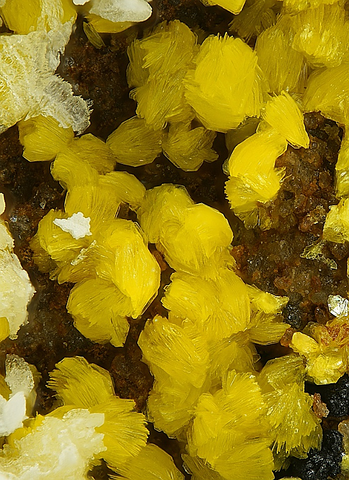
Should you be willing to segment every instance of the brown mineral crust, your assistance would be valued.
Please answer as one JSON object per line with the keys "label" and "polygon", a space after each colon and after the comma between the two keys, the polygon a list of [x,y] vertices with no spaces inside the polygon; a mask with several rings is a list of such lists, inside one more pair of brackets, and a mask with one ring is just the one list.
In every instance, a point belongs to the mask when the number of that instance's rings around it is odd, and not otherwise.
{"label": "brown mineral crust", "polygon": [[49,393],[43,386],[48,379],[48,374],[62,358],[67,356],[82,355],[89,361],[96,363],[108,369],[115,354],[115,348],[110,345],[99,345],[93,343],[81,335],[74,327],[71,317],[66,311],[65,306],[72,284],[59,285],[55,282],[49,281],[45,276],[37,273],[35,285],[37,292],[30,307],[29,323],[21,327],[18,333],[18,338],[14,341],[7,339],[0,344],[0,357],[3,362],[6,354],[11,353],[21,356],[30,363],[35,365],[42,376],[43,380],[38,391],[38,400],[36,406],[37,411],[42,414],[48,413],[52,407],[53,392]]}
{"label": "brown mineral crust", "polygon": [[63,78],[71,83],[75,94],[91,101],[92,105],[91,125],[85,133],[92,133],[104,139],[123,121],[134,115],[135,104],[129,97],[129,90],[126,79],[126,69],[128,62],[127,47],[137,35],[138,27],[134,27],[118,34],[108,35],[102,35],[106,42],[106,46],[98,50],[89,41],[83,31],[81,18],[79,18],[75,32],[72,36],[66,48],[64,56],[59,67],[58,72]]}
{"label": "brown mineral crust", "polygon": [[167,21],[179,20],[187,25],[194,30],[202,29],[202,31],[216,34],[219,33],[223,34],[228,31],[228,24],[231,20],[233,16],[223,9],[215,6],[211,7],[204,6],[200,0],[157,0],[152,2],[152,6],[155,12],[156,18],[158,22]]}
{"label": "brown mineral crust", "polygon": [[[305,122],[310,138],[310,149],[296,149],[290,147],[277,161],[275,166],[285,169],[285,177],[276,200],[269,205],[260,207],[261,226],[251,230],[245,229],[241,222],[233,222],[235,233],[233,254],[237,262],[244,280],[274,294],[287,296],[291,299],[284,311],[285,320],[296,328],[302,328],[308,321],[318,321],[324,324],[330,317],[327,307],[327,299],[329,294],[338,294],[346,297],[348,288],[346,273],[346,259],[349,252],[348,245],[341,245],[322,241],[322,232],[325,219],[330,206],[339,203],[335,196],[334,181],[334,167],[340,145],[342,131],[335,123],[315,113],[305,115]],[[313,247],[316,251],[315,259],[302,258],[306,249]],[[269,223],[273,227],[266,231],[261,228]]]}
{"label": "brown mineral crust", "polygon": [[145,319],[141,320],[130,320],[130,330],[125,345],[124,349],[117,349],[116,354],[112,362],[110,369],[110,373],[113,379],[116,392],[121,398],[125,398],[134,399],[136,403],[136,407],[138,411],[145,411],[147,396],[152,387],[153,382],[153,378],[149,372],[148,367],[141,361],[142,357],[142,353],[137,344],[138,337],[144,327]]}

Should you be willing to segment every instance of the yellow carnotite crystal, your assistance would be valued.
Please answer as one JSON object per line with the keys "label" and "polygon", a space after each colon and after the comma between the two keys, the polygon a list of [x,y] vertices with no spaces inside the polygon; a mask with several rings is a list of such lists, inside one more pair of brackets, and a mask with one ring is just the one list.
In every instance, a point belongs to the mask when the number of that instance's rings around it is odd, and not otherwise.
{"label": "yellow carnotite crystal", "polygon": [[195,204],[194,203],[184,186],[178,186],[171,184],[162,184],[162,185],[149,190],[146,192],[143,203],[137,213],[139,221],[143,230],[147,236],[150,243],[158,243],[163,234],[164,226],[169,223],[180,224],[181,219],[186,208]]}
{"label": "yellow carnotite crystal", "polygon": [[285,332],[290,325],[283,322],[283,317],[280,315],[271,314],[267,314],[264,312],[252,312],[251,317],[250,324],[247,332],[251,342],[262,345],[267,345],[269,344],[278,343]]}
{"label": "yellow carnotite crystal", "polygon": [[276,24],[265,30],[258,36],[255,47],[258,58],[258,63],[264,74],[269,85],[269,92],[279,94],[283,91],[300,93],[304,93],[304,86],[307,75],[308,68],[303,54],[297,51],[292,48],[292,41],[294,34],[291,25],[291,19],[289,15],[284,15],[277,20]]}
{"label": "yellow carnotite crystal", "polygon": [[283,7],[285,11],[295,13],[303,10],[316,8],[323,4],[327,5],[331,5],[335,3],[339,0],[284,0],[283,3]]}
{"label": "yellow carnotite crystal", "polygon": [[318,111],[324,116],[342,124],[347,124],[349,116],[349,63],[343,62],[340,66],[316,70],[312,74],[309,78],[303,101],[304,107],[306,112]]}
{"label": "yellow carnotite crystal", "polygon": [[114,395],[114,390],[111,378],[108,371],[94,364],[90,364],[82,357],[73,357],[63,359],[50,374],[50,379],[48,383],[48,387],[56,391],[58,397],[63,401],[65,405],[74,405],[80,408],[89,408],[101,403],[108,401],[110,397]]}
{"label": "yellow carnotite crystal", "polygon": [[91,264],[87,262],[84,264],[79,261],[79,256],[84,252],[88,252],[88,248],[91,244],[92,235],[84,235],[79,238],[75,238],[65,227],[65,230],[55,222],[69,219],[69,215],[62,212],[56,212],[52,210],[39,222],[38,231],[31,241],[30,245],[34,253],[34,260],[42,271],[50,271],[51,278],[58,278],[58,282],[71,281],[77,281],[87,276],[93,275],[94,269],[90,270]]}
{"label": "yellow carnotite crystal", "polygon": [[45,117],[41,115],[40,116],[18,122],[19,136],[20,141],[24,148],[23,157],[32,162],[41,161],[53,160],[60,151],[64,150],[74,137],[74,133],[71,127],[67,128],[60,127],[58,121],[51,117]]}
{"label": "yellow carnotite crystal", "polygon": [[349,23],[346,19],[346,15],[344,7],[338,1],[332,5],[326,5],[322,4],[316,8],[310,8],[299,13],[291,18],[291,24],[294,31],[294,35],[292,47],[304,54],[312,67],[335,67],[340,65],[348,49],[349,33]]}
{"label": "yellow carnotite crystal", "polygon": [[60,282],[81,282],[72,290],[67,307],[72,316],[79,331],[92,340],[104,343],[109,341],[116,346],[123,346],[129,327],[126,316],[138,317],[155,296],[160,284],[160,267],[147,248],[147,243],[139,227],[131,221],[115,219],[120,203],[129,203],[131,208],[137,209],[141,203],[145,192],[144,186],[133,176],[125,172],[111,172],[104,175],[98,175],[97,171],[87,164],[81,169],[82,158],[75,157],[78,170],[74,176],[68,176],[74,157],[67,151],[58,155],[54,164],[54,171],[62,183],[74,182],[69,189],[65,204],[65,212],[50,211],[41,221],[36,235],[31,242],[35,261],[42,271],[49,271],[52,278],[56,278]]}
{"label": "yellow carnotite crystal", "polygon": [[206,386],[201,388],[194,387],[192,384],[184,383],[180,380],[171,377],[164,381],[155,379],[153,387],[149,395],[147,403],[147,419],[153,423],[156,430],[163,431],[171,438],[177,438],[181,439],[185,438],[185,432],[188,425],[192,418],[193,408],[199,397],[207,388]]}
{"label": "yellow carnotite crystal", "polygon": [[140,41],[136,41],[129,51],[130,63],[128,79],[130,87],[136,87],[130,94],[137,102],[137,115],[145,120],[149,127],[158,130],[162,128],[169,122],[187,121],[193,117],[192,111],[184,97],[183,79],[197,51],[196,37],[193,33],[185,24],[176,20],[167,24],[163,23],[158,26],[152,34]]}
{"label": "yellow carnotite crystal", "polygon": [[155,428],[163,431],[170,436],[179,436],[192,417],[192,409],[201,393],[206,390],[207,372],[209,365],[209,357],[205,342],[197,332],[187,331],[183,326],[177,325],[157,315],[153,320],[147,322],[138,342],[143,354],[143,359],[149,366],[155,378],[154,386],[148,399],[148,418],[154,423]]}
{"label": "yellow carnotite crystal", "polygon": [[343,445],[345,454],[344,454],[342,458],[341,469],[343,474],[346,475],[349,473],[349,422],[346,418],[344,420],[340,422],[338,426],[338,430],[343,436]]}
{"label": "yellow carnotite crystal", "polygon": [[327,215],[323,231],[323,239],[329,241],[339,243],[344,243],[349,240],[349,199],[341,199],[338,205],[334,205],[330,207],[330,210]]}
{"label": "yellow carnotite crystal", "polygon": [[247,292],[251,302],[251,306],[253,310],[257,311],[261,311],[267,314],[277,314],[281,312],[288,302],[288,297],[284,296],[277,296],[267,292],[262,291],[253,285],[247,285]]}
{"label": "yellow carnotite crystal", "polygon": [[258,203],[266,203],[275,197],[280,187],[280,183],[284,175],[283,169],[275,169],[275,163],[276,159],[287,150],[287,142],[281,135],[271,128],[267,128],[259,131],[237,146],[234,150],[229,160],[228,167],[230,177],[226,185],[226,193],[232,209],[237,216],[243,220],[248,227],[252,227],[256,225],[258,220]]}
{"label": "yellow carnotite crystal", "polygon": [[136,211],[142,204],[146,191],[144,185],[133,175],[123,171],[113,171],[99,178],[100,184],[102,187],[113,188],[119,201],[124,204],[129,204],[130,208]]}
{"label": "yellow carnotite crystal", "polygon": [[24,35],[35,30],[39,30],[48,31],[52,29],[57,29],[64,23],[70,21],[75,22],[77,13],[70,0],[5,0],[1,2],[0,14],[8,28],[18,34]]}
{"label": "yellow carnotite crystal", "polygon": [[197,171],[204,162],[212,162],[218,159],[218,154],[211,148],[216,135],[214,132],[206,130],[204,127],[198,127],[191,129],[189,124],[178,124],[170,125],[168,134],[164,135],[162,148],[166,157],[177,167],[185,171]]}
{"label": "yellow carnotite crystal", "polygon": [[87,134],[75,139],[59,152],[51,166],[51,173],[54,179],[60,182],[62,186],[69,191],[75,186],[80,186],[101,184],[104,178],[102,175],[110,172],[115,168],[116,159],[113,153],[107,145],[101,140],[91,134]]}
{"label": "yellow carnotite crystal", "polygon": [[[270,470],[260,472],[264,468],[258,465],[257,476],[265,472],[265,476],[255,477],[255,473],[256,463],[259,464],[265,455],[265,443],[259,441],[246,443],[234,449],[234,452],[229,454],[228,463],[225,465],[226,473],[223,477],[223,469],[220,469],[220,474],[212,468],[202,459],[198,457],[192,457],[186,454],[182,455],[186,471],[190,472],[192,476],[192,480],[236,480],[234,479],[243,480],[247,478],[255,480],[268,480],[273,477],[270,476]],[[267,454],[267,463],[269,462],[269,454]],[[238,476],[234,477],[236,471],[238,472]],[[231,458],[231,464],[229,461]]]}
{"label": "yellow carnotite crystal", "polygon": [[87,134],[80,137],[75,138],[73,142],[69,144],[69,150],[77,157],[85,162],[93,168],[100,174],[105,174],[114,170],[116,159],[114,154],[105,142],[91,134]]}
{"label": "yellow carnotite crystal", "polygon": [[268,408],[266,417],[271,426],[270,436],[273,442],[273,450],[278,454],[282,452],[287,455],[304,456],[310,448],[320,448],[322,433],[319,417],[318,419],[312,410],[312,397],[304,392],[304,380],[305,374],[302,357],[294,355],[288,355],[284,357],[268,361],[258,378],[263,392],[263,398]]}
{"label": "yellow carnotite crystal", "polygon": [[234,272],[227,269],[221,269],[216,279],[204,279],[197,276],[179,272],[174,273],[171,277],[171,283],[166,289],[162,303],[174,316],[191,320],[207,339],[208,342],[224,339],[239,331],[243,331],[248,327],[250,320],[250,304],[246,285]]}
{"label": "yellow carnotite crystal", "polygon": [[98,172],[85,161],[85,159],[81,158],[74,154],[71,149],[66,149],[59,153],[54,161],[51,165],[51,173],[54,179],[60,183],[63,188],[69,191],[78,186],[97,185],[99,179]]}
{"label": "yellow carnotite crystal", "polygon": [[127,464],[134,457],[145,447],[148,435],[148,431],[146,427],[146,420],[143,414],[134,411],[135,403],[132,399],[122,399],[113,395],[107,402],[96,405],[90,408],[91,413],[99,413],[104,414],[105,418],[104,424],[95,430],[104,435],[103,440],[106,450],[101,456],[107,463],[110,468],[116,471],[123,465]]}
{"label": "yellow carnotite crystal", "polygon": [[104,414],[104,423],[97,428],[97,432],[103,434],[103,440],[106,450],[100,456],[106,460],[110,468],[116,469],[131,458],[139,453],[146,443],[148,432],[145,426],[145,419],[143,415],[134,411],[134,401],[119,398],[115,396],[111,378],[108,371],[94,364],[90,364],[82,357],[64,358],[50,374],[49,387],[57,391],[57,395],[67,406],[87,408],[94,414]]}
{"label": "yellow carnotite crystal", "polygon": [[223,8],[236,15],[241,12],[246,0],[202,0],[202,4],[209,6],[213,5],[217,5]]}
{"label": "yellow carnotite crystal", "polygon": [[[91,163],[89,163],[89,155],[84,159],[77,155],[73,154],[73,149],[63,151],[57,156],[51,167],[51,172],[54,178],[61,183],[63,187],[68,189],[69,194],[74,196],[74,191],[80,191],[85,188],[92,193],[91,198],[95,197],[95,203],[104,202],[103,198],[109,195],[109,201],[106,206],[99,205],[95,213],[104,214],[101,220],[106,221],[114,218],[120,204],[129,204],[130,208],[136,210],[142,203],[145,193],[145,188],[141,182],[134,176],[126,172],[120,171],[109,171],[111,166],[108,162],[108,156],[91,157]],[[103,175],[98,175],[98,170],[104,170],[110,172]],[[112,212],[110,217],[108,212]]]}
{"label": "yellow carnotite crystal", "polygon": [[276,3],[276,0],[247,0],[243,9],[239,15],[235,16],[230,24],[230,31],[234,33],[238,33],[238,36],[248,41],[254,36],[258,35],[265,29],[272,26],[275,22],[277,16],[272,8]]}
{"label": "yellow carnotite crystal", "polygon": [[[66,198],[65,205],[66,212],[56,212],[52,210],[40,221],[37,234],[32,238],[31,247],[34,252],[34,259],[43,271],[50,271],[52,278],[58,278],[58,282],[71,281],[76,282],[94,275],[95,261],[93,254],[96,236],[105,224],[112,221],[117,213],[124,192],[113,183],[113,177],[106,180],[104,176],[98,177],[97,172],[87,165],[86,170],[77,170],[72,178],[77,184],[80,171],[83,182],[82,186],[78,184],[71,187]],[[68,164],[64,165],[60,164],[60,178],[66,178],[69,182],[69,167],[74,157],[60,153],[59,158],[68,160]],[[89,180],[94,179],[95,183],[86,183],[85,173],[95,172]]]}
{"label": "yellow carnotite crystal", "polygon": [[288,302],[288,297],[275,296],[267,292],[264,292],[253,286],[247,285],[247,290],[251,303],[251,314],[250,323],[247,331],[249,340],[254,343],[265,345],[278,342],[285,332],[289,325],[283,322],[283,317],[280,315],[283,308]]}
{"label": "yellow carnotite crystal", "polygon": [[146,54],[142,47],[142,40],[135,39],[132,43],[128,48],[127,53],[129,58],[129,62],[127,69],[127,78],[128,84],[130,88],[139,87],[143,86],[147,82],[149,78],[149,73],[147,68],[143,68],[145,54]]}
{"label": "yellow carnotite crystal", "polygon": [[120,203],[116,189],[110,184],[103,184],[103,176],[100,176],[97,184],[90,183],[83,185],[78,185],[71,188],[68,192],[65,199],[65,211],[68,216],[81,212],[85,218],[90,218],[91,225],[90,228],[92,235],[97,235],[102,227],[114,219],[119,209]]}
{"label": "yellow carnotite crystal", "polygon": [[342,140],[340,149],[338,155],[338,159],[336,165],[336,196],[339,198],[345,197],[349,197],[349,145],[348,132],[346,127]]}
{"label": "yellow carnotite crystal", "polygon": [[305,330],[307,334],[299,332],[294,333],[290,346],[294,351],[303,355],[306,359],[307,374],[310,379],[317,384],[335,383],[342,375],[348,371],[349,365],[349,359],[348,355],[349,349],[349,343],[348,336],[349,326],[348,317],[344,316],[330,321],[325,325],[315,324],[308,324]]}
{"label": "yellow carnotite crystal", "polygon": [[263,438],[268,429],[268,425],[265,421],[266,407],[263,400],[260,388],[254,376],[247,373],[236,373],[233,369],[227,375],[223,382],[223,387],[213,394],[208,393],[202,394],[195,409],[191,430],[188,436],[189,444],[189,452],[207,460],[210,465],[214,466],[220,455],[230,450],[237,445],[253,438]]}
{"label": "yellow carnotite crystal", "polygon": [[79,283],[71,290],[67,304],[67,310],[73,317],[75,327],[86,337],[101,344],[109,342],[116,347],[120,347],[124,345],[129,329],[129,324],[125,316],[131,315],[133,311],[130,298],[123,295],[120,291],[113,283],[97,278],[83,281]]}
{"label": "yellow carnotite crystal", "polygon": [[115,480],[119,479],[132,480],[183,480],[184,476],[176,467],[171,456],[169,455],[156,445],[152,444],[148,444],[142,449],[138,455],[134,457],[121,468],[118,469],[118,473],[120,473],[121,477],[110,477]]}
{"label": "yellow carnotite crystal", "polygon": [[107,139],[107,144],[114,154],[118,162],[122,164],[135,167],[152,163],[160,154],[162,150],[162,129],[155,130],[148,126],[145,120],[137,117],[133,117],[122,123]]}
{"label": "yellow carnotite crystal", "polygon": [[186,93],[186,98],[196,112],[197,116],[206,128],[217,131],[224,132],[237,127],[247,116],[258,116],[263,98],[262,85],[262,73],[257,63],[257,56],[248,45],[238,38],[233,38],[226,35],[224,37],[210,36],[201,45],[199,53],[195,59],[195,68],[189,71],[185,79]]}
{"label": "yellow carnotite crystal", "polygon": [[[266,435],[269,427],[266,421],[266,415],[267,411],[259,385],[253,375],[244,373],[237,373],[232,369],[223,381],[223,387],[214,394],[207,393],[202,394],[195,409],[193,422],[188,435],[188,449],[190,454],[206,460],[223,478],[230,479],[242,478],[261,479],[273,479],[272,473],[273,461],[271,452],[268,448],[268,442]],[[240,455],[244,455],[243,460]]]}
{"label": "yellow carnotite crystal", "polygon": [[83,409],[74,409],[66,412],[60,419],[53,416],[40,417],[39,422],[33,423],[33,428],[25,435],[15,440],[14,445],[7,445],[0,458],[0,474],[2,478],[27,480],[45,478],[55,480],[87,480],[89,470],[103,454],[105,447],[103,443],[103,436],[95,430],[104,422],[104,414],[93,414]]}
{"label": "yellow carnotite crystal", "polygon": [[309,138],[304,125],[303,115],[295,101],[287,92],[282,91],[280,95],[274,97],[266,104],[265,108],[262,112],[263,119],[277,132],[288,141],[289,144],[296,148],[302,147],[307,148],[309,147]]}
{"label": "yellow carnotite crystal", "polygon": [[256,363],[258,362],[259,356],[254,345],[249,340],[248,335],[244,332],[240,332],[225,339],[211,343],[210,350],[211,364],[209,373],[212,387],[220,388],[222,380],[232,369],[239,373],[244,373],[248,372],[254,374],[256,373]]}
{"label": "yellow carnotite crystal", "polygon": [[[236,146],[241,143],[256,132],[257,129],[260,122],[260,118],[254,117],[248,117],[243,123],[239,125],[236,129],[230,130],[225,134],[225,143],[229,156]],[[223,165],[223,169],[224,173],[229,174],[226,171],[226,167],[227,161]]]}
{"label": "yellow carnotite crystal", "polygon": [[177,325],[157,315],[153,320],[149,320],[139,338],[138,342],[142,350],[143,356],[145,360],[156,377],[163,379],[173,377],[174,380],[193,385],[198,388],[202,387],[206,379],[206,372],[209,360],[208,353],[203,341],[201,345],[195,338],[191,338],[183,327]]}
{"label": "yellow carnotite crystal", "polygon": [[122,293],[124,295],[130,298],[132,309],[129,315],[135,318],[142,314],[145,309],[156,295],[160,284],[160,268],[155,258],[150,252],[139,228],[134,222],[120,219],[116,219],[100,233],[98,240],[98,258],[96,268],[97,275],[102,279],[113,282]]}
{"label": "yellow carnotite crystal", "polygon": [[190,273],[201,274],[206,277],[215,276],[219,267],[228,263],[233,263],[229,254],[228,249],[233,237],[229,224],[223,215],[215,209],[203,204],[193,204],[185,189],[179,188],[172,185],[163,185],[147,192],[144,203],[138,212],[140,223],[150,241],[156,243],[157,247],[172,268]]}
{"label": "yellow carnotite crystal", "polygon": [[[225,254],[233,239],[233,235],[228,222],[222,213],[204,204],[196,204],[186,208],[182,213],[183,217],[180,225],[178,225],[171,219],[163,225],[163,232],[157,247],[163,253],[166,260],[172,268],[190,273],[199,274],[202,272],[204,276],[209,276],[214,275],[218,268],[225,262],[229,260]],[[230,260],[230,264],[234,263]]]}

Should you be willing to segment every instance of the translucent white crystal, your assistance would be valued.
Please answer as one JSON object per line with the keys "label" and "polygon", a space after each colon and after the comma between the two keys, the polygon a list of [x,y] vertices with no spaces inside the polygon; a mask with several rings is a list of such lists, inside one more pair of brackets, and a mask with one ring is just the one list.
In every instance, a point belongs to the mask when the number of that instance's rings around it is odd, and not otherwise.
{"label": "translucent white crystal", "polygon": [[141,22],[146,20],[152,15],[152,10],[149,4],[146,0],[91,0],[91,6],[90,13],[98,15],[107,20],[114,22]]}
{"label": "translucent white crystal", "polygon": [[91,414],[88,410],[80,409],[75,409],[66,413],[62,419],[51,416],[46,416],[40,425],[27,435],[16,441],[16,447],[5,446],[0,457],[0,479],[27,480],[86,480],[90,464],[100,452],[104,451],[103,434],[96,433],[95,428],[104,424],[104,414]]}
{"label": "translucent white crystal", "polygon": [[2,193],[0,193],[0,215],[4,213],[5,209],[5,201],[4,194]]}
{"label": "translucent white crystal", "polygon": [[74,96],[71,85],[54,74],[60,62],[60,56],[69,40],[72,28],[72,22],[67,22],[58,29],[51,30],[47,33],[43,31],[35,31],[25,35],[0,35],[0,65],[4,66],[0,69],[0,133],[21,120],[41,115],[54,117],[62,127],[72,126],[74,130],[80,133],[89,126],[90,104],[80,97]]}
{"label": "translucent white crystal", "polygon": [[6,317],[9,324],[10,338],[16,338],[16,334],[21,326],[26,322],[28,314],[27,311],[27,306],[35,292],[35,290],[30,281],[28,274],[22,267],[17,256],[12,252],[13,244],[13,240],[8,232],[4,223],[0,219],[0,317]]}
{"label": "translucent white crystal", "polygon": [[340,317],[347,316],[348,314],[348,299],[343,298],[339,295],[329,295],[328,300],[328,306],[330,313],[336,317]]}
{"label": "translucent white crystal", "polygon": [[11,390],[11,396],[12,396],[20,392],[24,394],[26,401],[26,411],[29,416],[32,415],[33,409],[36,399],[36,387],[39,380],[40,376],[35,367],[35,366],[29,364],[22,358],[16,355],[9,354],[6,357],[5,367],[6,371],[5,381]]}
{"label": "translucent white crystal", "polygon": [[83,213],[79,212],[74,214],[67,219],[56,219],[52,222],[58,226],[64,231],[70,233],[74,239],[78,239],[83,238],[92,234],[90,230],[90,217],[84,217]]}
{"label": "translucent white crystal", "polygon": [[6,374],[5,380],[7,384],[11,390],[12,394],[22,391],[27,397],[34,388],[34,380],[32,371],[29,364],[23,359],[16,355],[7,355],[5,364]]}
{"label": "translucent white crystal", "polygon": [[[24,392],[18,392],[7,400],[0,395],[0,437],[7,436],[14,432],[18,428],[23,427],[23,421],[27,418],[26,413],[26,400]],[[0,478],[1,480],[1,473]]]}

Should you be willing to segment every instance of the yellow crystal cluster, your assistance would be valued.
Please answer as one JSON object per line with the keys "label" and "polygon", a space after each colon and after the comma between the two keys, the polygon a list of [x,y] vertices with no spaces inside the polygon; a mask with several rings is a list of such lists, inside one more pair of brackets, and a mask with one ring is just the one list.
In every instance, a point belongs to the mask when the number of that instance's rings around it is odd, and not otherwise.
{"label": "yellow crystal cluster", "polygon": [[128,53],[130,60],[127,77],[131,92],[131,97],[137,101],[137,117],[125,121],[108,137],[107,143],[114,153],[119,163],[134,166],[150,163],[163,151],[165,155],[174,165],[187,171],[197,171],[204,161],[209,162],[216,160],[218,156],[212,147],[216,134],[203,126],[195,126],[193,122],[195,113],[186,99],[184,81],[198,51],[196,35],[183,23],[174,20],[168,24],[164,23],[158,25],[150,35],[141,40],[135,40],[129,48]]}
{"label": "yellow crystal cluster", "polygon": [[[273,27],[276,32],[264,31],[264,41],[257,42],[255,51],[241,39],[228,36],[209,36],[198,46],[196,37],[187,26],[177,21],[159,25],[150,35],[141,40],[135,40],[129,48],[128,84],[132,89],[131,95],[137,102],[137,116],[121,124],[108,138],[107,143],[114,152],[119,162],[127,165],[136,166],[152,162],[163,151],[167,158],[178,167],[189,171],[198,169],[204,161],[213,161],[218,157],[211,148],[216,132],[231,132],[252,117],[263,120],[258,129],[256,136],[246,146],[242,141],[240,153],[233,151],[227,172],[230,176],[226,189],[227,195],[234,212],[250,226],[254,226],[257,222],[259,204],[272,200],[277,195],[284,173],[274,168],[276,158],[286,150],[288,143],[297,148],[309,146],[309,139],[305,131],[301,110],[302,106],[301,99],[294,96],[299,93],[305,70],[305,56],[290,45],[291,52],[285,56],[283,64],[269,70],[270,48],[275,48],[275,37],[279,37],[278,48],[282,50],[289,39],[290,28],[287,21],[281,21]],[[133,150],[123,146],[126,139],[136,146]],[[297,72],[285,74],[294,70],[289,64],[290,60],[297,64]]]}
{"label": "yellow crystal cluster", "polygon": [[[148,190],[131,174],[114,170],[116,162],[133,167],[149,164],[162,153],[177,167],[190,172],[218,157],[212,146],[218,131],[224,134],[232,150],[224,168],[229,176],[225,190],[231,207],[249,228],[261,223],[258,207],[274,200],[286,172],[275,167],[276,159],[289,148],[309,148],[309,138],[304,128],[303,112],[318,111],[346,127],[348,114],[348,22],[344,4],[333,1],[285,0],[282,5],[268,0],[222,0],[202,0],[207,5],[218,5],[235,14],[230,29],[241,37],[212,35],[204,39],[179,21],[163,23],[130,45],[127,78],[132,97],[137,103],[136,116],[124,121],[104,142],[90,134],[74,137],[74,131],[82,132],[88,124],[89,105],[72,96],[84,112],[62,108],[61,98],[72,92],[54,73],[76,17],[76,7],[68,0],[30,2],[23,15],[17,15],[23,6],[21,0],[2,0],[0,14],[14,34],[0,36],[0,60],[9,67],[0,73],[0,99],[4,106],[0,131],[18,122],[24,157],[30,161],[51,161],[51,173],[66,191],[63,210],[52,210],[43,218],[31,243],[36,264],[54,280],[75,283],[66,305],[79,331],[93,341],[123,346],[129,329],[127,317],[138,318],[159,292],[160,266],[148,248],[150,242],[173,271],[161,301],[166,312],[148,320],[138,342],[155,381],[147,402],[147,419],[166,434],[179,440],[185,449],[184,462],[194,480],[272,480],[273,470],[285,467],[290,456],[305,458],[309,449],[321,447],[320,421],[312,409],[313,398],[304,391],[305,378],[320,384],[334,382],[348,370],[348,317],[344,314],[324,325],[310,324],[304,332],[294,332],[290,345],[295,353],[271,360],[262,367],[255,346],[277,343],[289,326],[282,321],[281,311],[288,301],[245,284],[239,276],[230,251],[233,234],[224,215],[207,205],[194,203],[184,187],[167,184]],[[43,478],[87,479],[88,468],[104,459],[117,476],[128,480],[183,479],[169,456],[154,445],[148,445],[144,415],[134,412],[134,402],[116,397],[109,372],[78,357],[62,359],[50,376],[49,387],[56,391],[60,406],[48,416],[25,420],[26,395],[6,378],[0,381],[0,409],[21,414],[2,433],[9,436],[0,457],[0,473],[28,480],[40,470]],[[347,242],[348,152],[348,141],[345,135],[336,168],[339,205],[332,208],[326,220],[324,240]],[[90,23],[90,33],[120,30],[149,15],[150,5],[144,0],[135,1],[142,11],[141,18],[114,2],[110,17],[100,0],[80,10]],[[121,217],[121,210],[137,215],[139,224]],[[254,49],[246,42],[258,35]],[[32,94],[31,84],[42,89]],[[72,452],[67,466],[64,455]]]}
{"label": "yellow crystal cluster", "polygon": [[324,325],[312,323],[307,325],[303,332],[297,332],[293,334],[291,343],[290,345],[294,351],[304,356],[306,360],[306,370],[308,378],[317,384],[324,384],[337,382],[341,376],[349,370],[349,340],[348,336],[349,328],[349,321],[347,316],[340,316],[328,322]]}
{"label": "yellow crystal cluster", "polygon": [[35,386],[38,380],[38,375],[36,369],[17,356],[9,355],[6,361],[6,378],[0,377],[0,410],[1,428],[0,435],[5,441],[0,457],[0,477],[18,480],[48,479],[57,480],[87,480],[89,470],[103,459],[112,470],[122,475],[122,478],[133,480],[141,479],[138,472],[144,466],[144,462],[148,464],[148,476],[142,478],[150,480],[155,477],[161,480],[173,479],[182,480],[183,476],[176,468],[171,458],[157,446],[147,443],[148,432],[144,415],[134,410],[134,401],[116,397],[109,371],[90,363],[81,357],[64,358],[50,374],[49,387],[55,390],[58,401],[55,409],[46,416],[32,416],[35,399]]}
{"label": "yellow crystal cluster", "polygon": [[141,314],[157,293],[160,283],[160,267],[148,249],[146,236],[135,222],[116,217],[122,204],[135,211],[140,206],[145,192],[143,185],[133,176],[125,172],[112,171],[115,164],[115,157],[104,142],[89,134],[73,139],[73,131],[61,128],[52,118],[37,117],[19,124],[20,138],[24,146],[24,156],[30,160],[48,160],[55,158],[51,167],[52,175],[67,191],[63,211],[50,211],[40,222],[37,233],[31,241],[35,261],[42,271],[50,272],[50,276],[61,282],[72,282],[76,283],[69,296],[67,308],[74,318],[75,326],[89,339],[103,343],[109,341],[115,346],[123,346],[129,327],[126,316],[136,318]]}
{"label": "yellow crystal cluster", "polygon": [[[129,50],[130,63],[128,74],[129,85],[135,89],[130,93],[137,102],[137,119],[131,119],[121,125],[107,140],[121,163],[135,166],[150,162],[162,151],[177,166],[186,170],[197,170],[204,160],[211,161],[216,158],[211,149],[214,132],[232,132],[251,116],[261,119],[255,138],[243,141],[238,152],[234,150],[227,171],[230,177],[226,190],[229,201],[235,213],[250,227],[258,223],[258,206],[274,200],[284,174],[274,168],[276,158],[284,152],[288,143],[296,148],[309,148],[309,139],[304,128],[302,112],[318,110],[328,117],[346,124],[346,64],[349,29],[343,5],[337,2],[319,2],[315,4],[284,2],[280,16],[272,18],[274,2],[257,1],[249,3],[244,7],[236,2],[214,2],[205,0],[206,5],[217,4],[237,14],[232,23],[232,29],[245,39],[260,32],[254,50],[240,38],[209,36],[198,47],[196,38],[186,26],[177,21],[159,26],[146,38],[134,41]],[[121,149],[117,152],[118,145],[128,135],[138,147],[143,144],[144,156],[134,152],[134,157]],[[192,158],[199,153],[193,131],[200,140],[200,145],[208,145],[201,152],[201,158]],[[263,23],[257,32],[251,30],[251,25],[256,26],[258,19]],[[194,115],[203,126],[193,128]],[[271,155],[264,156],[262,151],[268,151]],[[343,173],[343,161],[339,169]]]}
{"label": "yellow crystal cluster", "polygon": [[[289,455],[304,457],[310,447],[319,447],[321,440],[320,422],[312,411],[312,399],[304,390],[305,371],[301,357],[294,355],[284,357],[280,362],[270,362],[260,371],[255,343],[264,345],[278,342],[288,326],[279,315],[288,298],[274,296],[244,284],[235,271],[229,252],[232,233],[223,216],[205,205],[193,204],[185,189],[172,185],[163,185],[147,192],[138,216],[142,228],[175,272],[171,276],[171,282],[166,288],[162,303],[168,311],[168,318],[157,316],[147,322],[138,342],[142,350],[144,359],[154,376],[155,382],[148,400],[147,413],[156,428],[187,444],[186,466],[194,475],[198,464],[202,470],[198,478],[233,478],[272,479],[274,464],[272,452],[276,455],[280,467]],[[302,426],[294,433],[295,425],[303,425]]]}

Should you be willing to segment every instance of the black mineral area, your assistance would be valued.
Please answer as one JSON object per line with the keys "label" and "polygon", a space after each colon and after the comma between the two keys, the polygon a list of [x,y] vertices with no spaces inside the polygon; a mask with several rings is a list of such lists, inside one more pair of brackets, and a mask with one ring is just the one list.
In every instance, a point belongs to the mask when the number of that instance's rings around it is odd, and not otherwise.
{"label": "black mineral area", "polygon": [[323,441],[321,450],[317,450],[311,449],[306,459],[293,459],[291,466],[287,473],[300,478],[303,480],[325,480],[333,478],[340,473],[343,450],[342,441],[342,435],[338,431],[332,430],[324,431]]}

